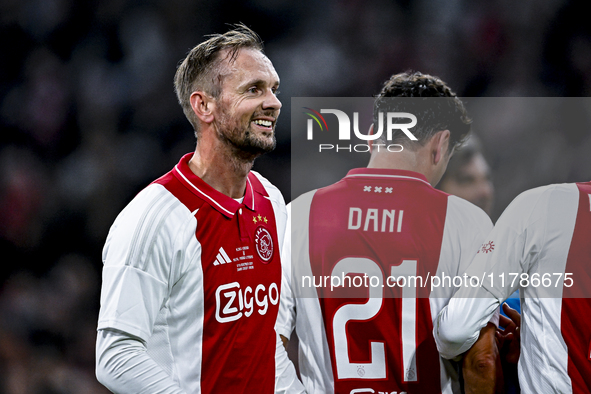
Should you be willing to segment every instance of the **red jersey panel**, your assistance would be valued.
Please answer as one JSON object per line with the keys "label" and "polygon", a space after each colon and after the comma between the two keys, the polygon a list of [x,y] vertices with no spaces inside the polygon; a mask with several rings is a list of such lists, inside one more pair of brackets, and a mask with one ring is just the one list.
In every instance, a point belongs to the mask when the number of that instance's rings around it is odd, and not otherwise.
{"label": "red jersey panel", "polygon": [[[448,196],[432,188],[420,174],[403,171],[371,170],[372,178],[362,176],[368,169],[352,170],[348,176],[338,183],[315,192],[310,209],[310,264],[315,278],[332,277],[349,278],[353,281],[344,288],[334,289],[319,287],[318,292],[331,359],[335,393],[365,392],[356,390],[373,390],[379,392],[441,393],[439,357],[432,335],[432,320],[428,286],[391,287],[387,285],[388,277],[411,276],[427,278],[436,274],[441,251]],[[368,285],[356,286],[364,280],[364,273],[374,282]]]}
{"label": "red jersey panel", "polygon": [[565,272],[572,273],[573,286],[564,288],[561,318],[561,332],[568,349],[568,373],[572,383],[572,390],[574,394],[591,393],[591,298],[589,298],[589,287],[591,283],[591,183],[577,183],[579,194],[579,203],[573,236],[569,250]]}

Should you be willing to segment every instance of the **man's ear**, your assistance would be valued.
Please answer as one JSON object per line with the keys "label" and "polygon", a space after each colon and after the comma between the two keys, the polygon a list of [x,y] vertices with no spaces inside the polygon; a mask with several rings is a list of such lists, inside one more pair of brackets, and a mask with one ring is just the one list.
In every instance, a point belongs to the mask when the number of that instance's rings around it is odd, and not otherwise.
{"label": "man's ear", "polygon": [[198,119],[205,123],[209,124],[214,121],[214,116],[213,112],[215,108],[216,103],[215,99],[206,93],[202,91],[196,91],[191,94],[190,99],[190,103],[192,108]]}
{"label": "man's ear", "polygon": [[451,134],[449,130],[442,130],[434,135],[431,141],[431,155],[433,164],[437,165],[445,156],[449,147],[450,137]]}

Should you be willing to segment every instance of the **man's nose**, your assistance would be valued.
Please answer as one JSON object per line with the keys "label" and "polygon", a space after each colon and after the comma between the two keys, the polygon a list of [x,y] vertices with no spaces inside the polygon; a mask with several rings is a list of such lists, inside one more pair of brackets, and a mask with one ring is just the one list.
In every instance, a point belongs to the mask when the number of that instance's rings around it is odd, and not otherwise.
{"label": "man's nose", "polygon": [[268,90],[264,100],[262,108],[265,109],[272,109],[279,110],[282,106],[282,105],[281,101],[280,101],[272,90]]}

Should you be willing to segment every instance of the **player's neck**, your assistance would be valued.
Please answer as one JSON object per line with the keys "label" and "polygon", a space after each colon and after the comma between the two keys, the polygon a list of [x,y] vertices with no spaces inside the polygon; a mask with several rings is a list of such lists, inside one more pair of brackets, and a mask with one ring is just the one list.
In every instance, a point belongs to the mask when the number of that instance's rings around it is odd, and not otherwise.
{"label": "player's neck", "polygon": [[410,171],[421,174],[426,177],[427,181],[433,185],[432,181],[434,177],[434,169],[433,169],[429,159],[429,154],[427,150],[423,149],[412,150],[407,148],[400,152],[390,152],[386,151],[380,152],[373,152],[367,167]]}
{"label": "player's neck", "polygon": [[189,167],[194,174],[198,176],[205,182],[218,191],[232,198],[243,198],[246,187],[247,176],[254,162],[254,158],[250,160],[237,157],[225,147],[219,144],[203,142],[198,141],[195,152],[189,163]]}

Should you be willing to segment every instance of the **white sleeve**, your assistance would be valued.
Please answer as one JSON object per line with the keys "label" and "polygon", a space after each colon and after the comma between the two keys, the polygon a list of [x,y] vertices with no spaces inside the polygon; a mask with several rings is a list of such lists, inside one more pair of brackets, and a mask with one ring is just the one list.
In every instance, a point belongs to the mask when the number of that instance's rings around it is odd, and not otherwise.
{"label": "white sleeve", "polygon": [[157,316],[169,297],[172,285],[181,274],[187,251],[185,238],[181,234],[193,235],[196,222],[192,214],[173,196],[160,185],[151,185],[140,193],[120,214],[111,228],[103,252],[103,277],[96,349],[96,374],[100,382],[115,393],[184,393],[176,382],[146,353],[146,343],[152,334]]}
{"label": "white sleeve", "polygon": [[305,393],[304,387],[298,378],[294,365],[289,359],[281,338],[276,334],[276,351],[275,362],[276,366],[275,393],[280,394],[296,394]]}
{"label": "white sleeve", "polygon": [[98,330],[96,349],[97,356],[96,361],[96,374],[98,381],[114,393],[137,393],[186,394],[157,363],[147,355],[145,344],[140,339],[116,330]]}
{"label": "white sleeve", "polygon": [[277,333],[289,339],[294,329],[296,320],[295,300],[293,294],[291,286],[291,256],[291,203],[287,205],[287,221],[284,241],[281,249],[282,269],[282,279],[280,303],[276,326],[275,326]]}
{"label": "white sleeve", "polygon": [[[145,341],[152,335],[154,324],[159,312],[169,297],[172,286],[180,275],[187,251],[184,237],[178,237],[180,244],[176,244],[178,234],[190,234],[196,223],[192,214],[172,195],[160,185],[151,185],[140,193],[120,214],[111,228],[103,250],[103,267],[100,310],[97,329],[114,329],[128,333]],[[187,232],[187,226],[193,226]]]}
{"label": "white sleeve", "polygon": [[444,307],[437,317],[433,332],[436,344],[439,352],[443,358],[451,359],[469,350],[478,339],[480,331],[489,321],[498,326],[499,314],[499,301],[486,290],[482,288],[478,288],[474,290],[462,287],[450,300],[447,306]]}
{"label": "white sleeve", "polygon": [[508,206],[482,245],[466,272],[469,277],[477,277],[483,283],[477,287],[462,287],[439,314],[434,329],[434,335],[439,350],[443,357],[451,358],[468,350],[478,338],[479,331],[491,318],[502,302],[512,294],[519,286],[519,280],[510,280],[529,270],[537,260],[545,238],[546,207],[549,197],[553,191],[553,187],[543,187],[522,193]]}

